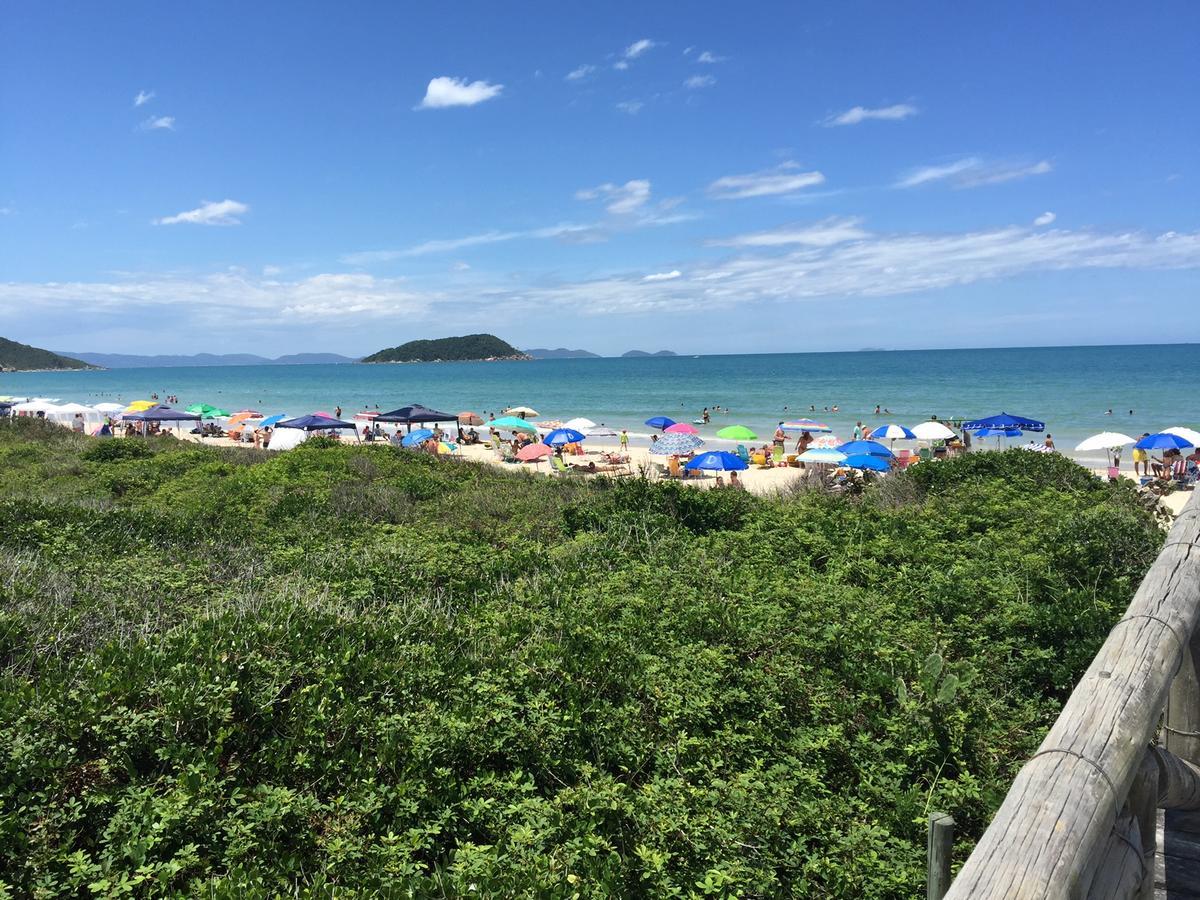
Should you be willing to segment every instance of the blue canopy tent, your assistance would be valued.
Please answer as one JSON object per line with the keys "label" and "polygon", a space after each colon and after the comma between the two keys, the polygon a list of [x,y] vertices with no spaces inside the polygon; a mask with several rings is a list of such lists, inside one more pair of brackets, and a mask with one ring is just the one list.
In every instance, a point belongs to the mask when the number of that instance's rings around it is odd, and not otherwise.
{"label": "blue canopy tent", "polygon": [[976,430],[976,437],[983,438],[991,437],[1004,438],[1021,437],[1023,432],[1018,428],[1013,427],[1009,428],[997,427],[987,427]]}
{"label": "blue canopy tent", "polygon": [[150,422],[169,422],[200,421],[201,416],[160,404],[138,412],[124,414],[121,418],[125,421]]}
{"label": "blue canopy tent", "polygon": [[458,422],[457,414],[447,413],[431,409],[420,404],[413,403],[379,415],[374,418],[373,422],[382,422],[403,424],[407,426],[407,431],[411,432],[413,424],[452,422],[457,426]]}
{"label": "blue canopy tent", "polygon": [[306,431],[322,431],[344,429],[348,429],[357,433],[357,428],[355,424],[319,414],[312,414],[304,416],[279,421],[276,427],[298,429]]}
{"label": "blue canopy tent", "polygon": [[650,427],[657,428],[663,431],[667,428],[675,424],[675,420],[665,416],[655,416],[645,421],[644,424]]}
{"label": "blue canopy tent", "polygon": [[736,455],[727,451],[708,451],[698,455],[683,466],[686,470],[735,471],[745,470],[749,468],[748,464]]}
{"label": "blue canopy tent", "polygon": [[1024,431],[1043,432],[1046,423],[1024,417],[1012,415],[1003,412],[996,415],[975,420],[964,422],[962,426],[964,429],[974,431],[987,428],[1014,428]]}

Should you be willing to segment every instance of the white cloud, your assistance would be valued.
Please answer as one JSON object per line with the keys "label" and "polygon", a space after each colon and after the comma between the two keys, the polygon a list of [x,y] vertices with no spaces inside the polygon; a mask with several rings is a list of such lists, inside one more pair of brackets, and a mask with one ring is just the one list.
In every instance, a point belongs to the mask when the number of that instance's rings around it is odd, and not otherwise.
{"label": "white cloud", "polygon": [[689,89],[699,89],[711,86],[715,84],[717,80],[715,77],[708,75],[698,75],[687,78],[684,82],[684,86]]}
{"label": "white cloud", "polygon": [[159,117],[151,117],[145,120],[141,123],[140,128],[147,131],[154,130],[174,130],[175,117],[170,116],[163,116]]}
{"label": "white cloud", "polygon": [[465,271],[470,270],[471,266],[467,263],[463,261],[457,261],[452,267],[454,271]]}
{"label": "white cloud", "polygon": [[263,266],[262,271],[263,277],[274,277],[280,275],[283,271],[282,267],[275,265],[268,265]]}
{"label": "white cloud", "polygon": [[473,106],[499,96],[503,89],[503,85],[490,83],[480,80],[468,83],[466,79],[443,76],[431,79],[422,102],[415,109],[442,108],[460,106]]}
{"label": "white cloud", "polygon": [[615,105],[616,109],[631,115],[636,115],[644,106],[644,102],[636,100],[618,102]]}
{"label": "white cloud", "polygon": [[717,179],[708,186],[708,193],[717,199],[739,199],[762,196],[787,194],[824,183],[825,179],[820,171],[800,172],[797,164],[789,162],[771,169],[747,174],[725,176]]}
{"label": "white cloud", "polygon": [[583,281],[526,283],[504,276],[486,285],[479,276],[463,287],[448,282],[434,289],[415,289],[402,279],[356,274],[322,274],[294,281],[277,281],[234,270],[204,277],[134,276],[97,282],[43,283],[0,283],[0,324],[34,311],[40,320],[93,324],[169,310],[181,327],[224,327],[236,316],[239,326],[281,329],[299,321],[332,326],[427,317],[442,324],[465,310],[485,309],[490,322],[566,307],[585,315],[629,315],[657,311],[679,312],[718,302],[732,309],[762,303],[788,303],[860,296],[882,297],[929,291],[1047,271],[1125,268],[1143,270],[1200,269],[1200,234],[1045,230],[1014,226],[994,230],[946,234],[908,233],[869,235],[861,239],[829,245],[755,251],[714,262],[685,266],[678,277],[649,280],[640,272]]}
{"label": "white cloud", "polygon": [[842,126],[859,124],[868,120],[899,121],[918,113],[918,108],[909,104],[897,104],[885,107],[871,108],[856,106],[834,117],[829,118],[823,123],[827,126]]}
{"label": "white cloud", "polygon": [[155,224],[166,225],[183,223],[224,226],[241,224],[239,217],[249,211],[249,205],[230,199],[217,202],[205,202],[198,208],[155,220]]}
{"label": "white cloud", "polygon": [[139,90],[133,101],[134,107],[139,107],[147,103],[155,97],[155,92],[151,91]]}
{"label": "white cloud", "polygon": [[1036,217],[1033,223],[1036,226],[1045,226],[1054,222],[1056,218],[1056,214],[1052,212],[1048,211]]}
{"label": "white cloud", "polygon": [[711,245],[737,247],[777,247],[795,245],[814,247],[829,247],[837,244],[869,237],[870,233],[860,228],[861,220],[856,218],[829,218],[815,224],[800,226],[789,226],[710,241]]}
{"label": "white cloud", "polygon": [[606,206],[607,211],[615,215],[625,215],[640,210],[649,199],[651,194],[651,184],[649,180],[641,179],[633,179],[622,185],[606,183],[594,188],[578,190],[575,198],[583,200],[603,199],[607,201]]}
{"label": "white cloud", "polygon": [[582,64],[567,74],[565,79],[574,81],[581,80],[596,71],[596,66],[588,64]]}
{"label": "white cloud", "polygon": [[15,208],[11,206],[4,206],[0,208],[0,216],[6,216],[15,214]]}
{"label": "white cloud", "polygon": [[724,62],[726,57],[717,56],[708,51],[703,51],[697,56],[696,61],[700,63],[713,64]]}
{"label": "white cloud", "polygon": [[623,55],[625,59],[634,59],[643,55],[649,50],[659,45],[652,40],[644,38],[634,42],[626,48]]}
{"label": "white cloud", "polygon": [[680,278],[683,274],[678,270],[673,270],[668,272],[648,274],[642,278],[642,282],[656,282],[669,281]]}
{"label": "white cloud", "polygon": [[495,230],[458,238],[429,240],[407,248],[353,252],[341,256],[340,261],[346,264],[360,266],[406,258],[454,251],[474,247],[525,239],[568,238],[593,231],[597,226],[565,223],[557,225],[534,229],[505,231]]}
{"label": "white cloud", "polygon": [[949,163],[924,167],[913,170],[900,178],[893,186],[901,188],[911,188],[935,182],[946,181],[956,188],[969,188],[997,184],[1052,172],[1052,164],[1044,159],[1034,164],[1007,162],[987,162],[977,157],[968,157]]}

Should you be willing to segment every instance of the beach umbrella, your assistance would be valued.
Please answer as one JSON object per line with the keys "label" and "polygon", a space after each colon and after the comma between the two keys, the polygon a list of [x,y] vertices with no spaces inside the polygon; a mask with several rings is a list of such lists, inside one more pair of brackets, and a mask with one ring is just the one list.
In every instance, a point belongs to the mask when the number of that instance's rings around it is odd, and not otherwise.
{"label": "beach umbrella", "polygon": [[564,427],[564,423],[559,420],[544,420],[534,423],[536,428],[550,431]]}
{"label": "beach umbrella", "polygon": [[797,456],[798,460],[808,463],[835,464],[840,464],[847,458],[846,455],[832,448],[812,448]]}
{"label": "beach umbrella", "polygon": [[645,421],[644,424],[650,427],[657,428],[665,432],[667,428],[676,424],[675,420],[665,416],[655,416]]}
{"label": "beach umbrella", "polygon": [[565,422],[562,427],[570,428],[584,433],[588,433],[593,429],[597,427],[597,423],[585,417],[576,417]]}
{"label": "beach umbrella", "polygon": [[553,448],[543,443],[530,443],[520,449],[516,456],[517,460],[524,462],[535,461],[553,455],[554,451]]}
{"label": "beach umbrella", "polygon": [[121,404],[110,402],[103,402],[98,404],[94,408],[98,411],[104,413],[121,412],[124,408]]}
{"label": "beach umbrella", "polygon": [[458,413],[457,417],[459,424],[469,426],[478,426],[483,424],[484,420],[477,413],[470,411],[463,411]]}
{"label": "beach umbrella", "polygon": [[453,454],[457,449],[458,444],[453,444],[442,441],[438,443],[437,450],[438,454],[440,455]]}
{"label": "beach umbrella", "polygon": [[717,433],[717,437],[722,439],[743,441],[756,440],[758,435],[750,429],[741,425],[733,425],[720,429]]}
{"label": "beach umbrella", "polygon": [[837,450],[849,457],[857,455],[871,455],[887,459],[894,456],[891,450],[874,440],[858,440],[844,443],[838,446]]}
{"label": "beach umbrella", "polygon": [[807,431],[811,433],[827,433],[833,431],[828,425],[809,419],[799,419],[785,422],[779,427],[786,431]]}
{"label": "beach umbrella", "polygon": [[1136,449],[1156,450],[1181,449],[1194,446],[1193,442],[1174,433],[1162,432],[1143,437],[1133,445]]}
{"label": "beach umbrella", "polygon": [[1194,446],[1200,446],[1200,432],[1192,429],[1181,426],[1174,426],[1163,430],[1163,433],[1172,434],[1183,438],[1188,441]]}
{"label": "beach umbrella", "polygon": [[537,411],[527,406],[515,406],[503,410],[502,412],[508,415],[513,415],[523,418],[540,415]]}
{"label": "beach umbrella", "polygon": [[[244,416],[257,417],[262,414],[251,410],[245,410],[235,414],[235,418]],[[336,418],[333,414],[327,411],[315,411],[309,414],[315,416],[320,416],[328,418]]]}
{"label": "beach umbrella", "polygon": [[567,444],[578,443],[585,440],[586,436],[580,432],[573,429],[565,428],[559,428],[550,432],[543,438],[542,443],[548,446],[555,447]]}
{"label": "beach umbrella", "polygon": [[902,439],[915,440],[916,436],[913,431],[901,425],[895,424],[884,424],[869,430],[865,436],[876,441],[885,439],[894,440]]}
{"label": "beach umbrella", "polygon": [[277,414],[267,417],[258,423],[259,427],[272,427],[286,418],[286,414]]}
{"label": "beach umbrella", "polygon": [[985,427],[976,430],[976,437],[981,438],[993,437],[1002,438],[1022,437],[1022,429],[1014,427]]}
{"label": "beach umbrella", "polygon": [[619,435],[615,430],[602,424],[586,430],[589,437],[615,437]]}
{"label": "beach umbrella", "polygon": [[1052,447],[1048,446],[1043,443],[1041,444],[1032,441],[1029,443],[1017,448],[1032,452],[1043,453],[1051,453],[1058,452]]}
{"label": "beach umbrella", "polygon": [[916,439],[924,441],[949,440],[956,437],[955,432],[939,421],[927,421],[914,426],[911,430]]}
{"label": "beach umbrella", "polygon": [[890,466],[887,460],[876,455],[866,454],[854,454],[846,456],[842,464],[847,467],[862,470],[876,471],[881,472],[890,470]]}
{"label": "beach umbrella", "polygon": [[1008,429],[1015,428],[1021,431],[1027,431],[1042,432],[1046,426],[1044,422],[1002,412],[995,415],[965,422],[962,427],[967,430],[974,431],[984,429]]}
{"label": "beach umbrella", "polygon": [[[245,417],[260,418],[264,415],[259,411],[252,409],[243,409],[236,412],[235,415]],[[323,411],[312,414],[317,415],[323,415],[332,418],[332,416],[326,412]]]}
{"label": "beach umbrella", "polygon": [[725,451],[709,451],[696,456],[685,464],[684,468],[689,470],[732,471],[748,470],[748,464],[736,455]]}
{"label": "beach umbrella", "polygon": [[1136,439],[1125,434],[1113,432],[1103,432],[1087,438],[1075,447],[1076,452],[1090,451],[1103,449],[1108,450],[1114,449],[1134,443]]}
{"label": "beach umbrella", "polygon": [[151,422],[168,422],[199,421],[201,416],[159,404],[153,407],[136,412],[124,414],[123,418],[130,421]]}
{"label": "beach umbrella", "polygon": [[693,425],[689,423],[676,423],[665,428],[663,433],[676,434],[698,434],[698,429]]}
{"label": "beach umbrella", "polygon": [[491,426],[500,430],[521,431],[532,433],[536,433],[536,428],[530,423],[514,416],[506,416],[487,423]]}
{"label": "beach umbrella", "polygon": [[826,434],[821,434],[816,436],[809,445],[809,449],[835,449],[843,443],[839,437],[831,433]]}
{"label": "beach umbrella", "polygon": [[690,452],[703,444],[703,440],[694,435],[686,434],[669,434],[658,440],[651,445],[649,452],[656,455],[682,455]]}
{"label": "beach umbrella", "polygon": [[404,437],[401,442],[402,446],[410,448],[418,446],[435,437],[433,430],[421,428],[411,432]]}
{"label": "beach umbrella", "polygon": [[156,401],[150,400],[137,400],[139,401],[134,401],[124,408],[124,412],[140,412],[155,406],[158,405]]}

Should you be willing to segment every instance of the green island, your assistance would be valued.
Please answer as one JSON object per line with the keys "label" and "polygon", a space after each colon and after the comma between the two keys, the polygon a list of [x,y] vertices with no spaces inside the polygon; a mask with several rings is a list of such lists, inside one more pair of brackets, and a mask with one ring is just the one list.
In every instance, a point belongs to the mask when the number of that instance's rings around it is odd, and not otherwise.
{"label": "green island", "polygon": [[33,418],[0,424],[0,895],[423,896],[817,897],[908,898],[925,894],[925,816],[938,809],[956,817],[960,864],[1125,605],[1164,538],[1129,484],[1107,485],[1068,459],[1016,450],[966,456],[901,472],[852,496],[806,491],[770,498],[635,479],[549,479],[384,447],[343,445],[319,437],[288,453],[207,447],[164,438],[91,440]]}
{"label": "green island", "polygon": [[27,371],[72,370],[96,368],[86,362],[0,337],[0,371]]}
{"label": "green island", "polygon": [[473,334],[469,335],[427,340],[414,340],[395,347],[382,350],[365,357],[360,361],[367,363],[454,361],[526,360],[532,357],[492,334]]}

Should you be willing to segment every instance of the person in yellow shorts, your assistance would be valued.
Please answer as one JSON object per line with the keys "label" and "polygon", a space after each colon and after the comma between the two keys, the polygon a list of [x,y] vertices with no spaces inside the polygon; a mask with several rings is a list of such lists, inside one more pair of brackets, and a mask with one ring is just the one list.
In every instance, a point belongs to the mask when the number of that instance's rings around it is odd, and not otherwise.
{"label": "person in yellow shorts", "polygon": [[[1150,472],[1149,461],[1149,456],[1146,450],[1135,447],[1132,452],[1133,464],[1135,476],[1142,474],[1149,476]],[[1141,437],[1147,437],[1149,433],[1144,433]]]}

